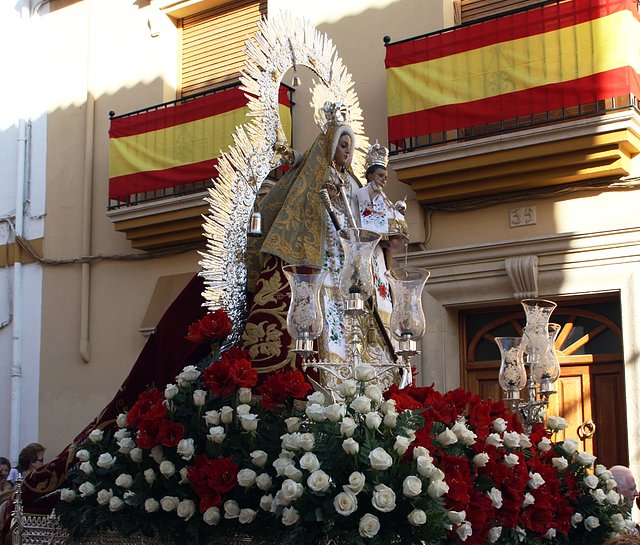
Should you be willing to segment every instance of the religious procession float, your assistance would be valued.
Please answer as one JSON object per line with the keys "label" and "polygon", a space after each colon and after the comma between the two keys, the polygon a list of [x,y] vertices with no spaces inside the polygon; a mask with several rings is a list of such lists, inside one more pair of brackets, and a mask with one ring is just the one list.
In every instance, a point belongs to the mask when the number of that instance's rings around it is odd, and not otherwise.
{"label": "religious procession float", "polygon": [[[386,149],[365,139],[354,86],[331,41],[307,23],[285,13],[262,23],[259,32],[247,45],[248,59],[242,78],[253,120],[235,130],[234,146],[220,158],[217,181],[208,198],[211,210],[204,227],[208,247],[201,260],[206,314],[173,334],[182,352],[173,351],[165,383],[134,370],[135,388],[126,388],[59,458],[48,485],[39,487],[37,475],[25,481],[16,501],[13,539],[18,544],[63,543],[70,539],[93,543],[243,543],[295,545],[486,544],[599,544],[616,535],[635,532],[628,503],[618,492],[610,471],[570,439],[558,440],[566,421],[545,413],[560,367],[552,344],[557,332],[549,321],[555,304],[542,300],[523,300],[526,318],[521,337],[496,338],[502,357],[500,380],[507,402],[484,400],[460,389],[444,393],[415,383],[412,362],[426,326],[420,298],[429,273],[389,262],[386,249],[406,241],[402,202],[391,204],[382,191],[386,177]],[[304,155],[292,152],[278,118],[278,88],[285,72],[296,65],[308,66],[319,77],[312,94],[320,135]],[[258,205],[256,198],[262,182],[274,168],[288,163],[289,170]],[[258,368],[253,362],[266,354],[276,363]],[[44,505],[53,506],[52,514],[32,514]],[[158,330],[176,328],[175,324],[160,323]]]}

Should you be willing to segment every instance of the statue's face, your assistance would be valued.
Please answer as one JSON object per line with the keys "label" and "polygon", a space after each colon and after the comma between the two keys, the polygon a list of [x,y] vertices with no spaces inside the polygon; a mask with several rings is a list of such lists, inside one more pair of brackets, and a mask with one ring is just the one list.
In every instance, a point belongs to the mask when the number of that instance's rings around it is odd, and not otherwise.
{"label": "statue's face", "polygon": [[386,168],[378,168],[372,173],[367,176],[367,181],[373,185],[374,190],[378,191],[382,191],[386,186],[388,177]]}
{"label": "statue's face", "polygon": [[350,136],[345,134],[341,136],[338,142],[334,155],[334,161],[338,167],[342,167],[346,166],[349,162],[351,151],[351,140]]}

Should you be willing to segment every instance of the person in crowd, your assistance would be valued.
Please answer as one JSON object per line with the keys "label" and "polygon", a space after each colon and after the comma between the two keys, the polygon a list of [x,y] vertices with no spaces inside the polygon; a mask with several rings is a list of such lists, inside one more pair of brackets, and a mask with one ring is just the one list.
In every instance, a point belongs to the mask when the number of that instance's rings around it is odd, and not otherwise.
{"label": "person in crowd", "polygon": [[3,494],[12,490],[13,490],[13,484],[8,478],[11,470],[11,466],[10,461],[6,458],[0,456],[0,499]]}
{"label": "person in crowd", "polygon": [[639,493],[638,492],[636,482],[630,469],[625,466],[617,465],[610,468],[613,477],[617,484],[616,490],[622,495],[623,495],[628,502],[632,506]]}
{"label": "person in crowd", "polygon": [[30,443],[21,450],[18,459],[18,465],[17,469],[21,474],[23,478],[33,471],[36,470],[44,465],[44,457],[45,447],[38,443]]}

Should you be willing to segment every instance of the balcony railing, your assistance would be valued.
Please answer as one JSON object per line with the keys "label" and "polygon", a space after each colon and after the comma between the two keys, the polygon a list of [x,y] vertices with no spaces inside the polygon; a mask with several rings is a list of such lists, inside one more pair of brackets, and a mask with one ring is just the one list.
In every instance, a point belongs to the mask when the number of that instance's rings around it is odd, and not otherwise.
{"label": "balcony railing", "polygon": [[[172,197],[178,197],[201,192],[212,186],[216,174],[217,152],[232,143],[231,139],[234,127],[246,121],[246,99],[238,81],[220,87],[120,115],[110,112],[111,125],[110,136],[110,184],[108,210],[115,210]],[[286,128],[290,125],[293,88],[282,85],[280,100],[281,107],[286,107],[290,118],[282,121]]]}
{"label": "balcony railing", "polygon": [[397,154],[440,144],[463,141],[595,116],[626,109],[638,111],[639,79],[634,60],[634,50],[640,48],[638,6],[636,0],[572,0],[547,2],[405,40],[387,44],[386,61],[387,71],[390,153]]}

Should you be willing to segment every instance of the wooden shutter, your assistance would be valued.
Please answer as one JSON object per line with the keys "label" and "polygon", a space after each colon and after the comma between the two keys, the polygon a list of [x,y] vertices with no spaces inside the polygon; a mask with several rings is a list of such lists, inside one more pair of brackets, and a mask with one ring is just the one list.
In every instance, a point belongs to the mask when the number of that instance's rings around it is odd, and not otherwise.
{"label": "wooden shutter", "polygon": [[465,23],[485,17],[493,16],[510,11],[523,8],[534,5],[544,3],[540,0],[461,0],[461,23]]}
{"label": "wooden shutter", "polygon": [[247,37],[256,32],[258,22],[267,12],[267,0],[238,0],[186,17],[182,19],[182,57],[181,92],[183,96],[214,87],[237,78],[245,60],[244,45]]}

